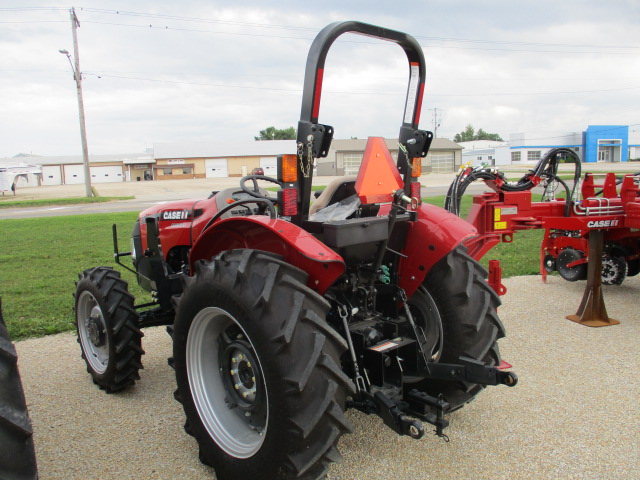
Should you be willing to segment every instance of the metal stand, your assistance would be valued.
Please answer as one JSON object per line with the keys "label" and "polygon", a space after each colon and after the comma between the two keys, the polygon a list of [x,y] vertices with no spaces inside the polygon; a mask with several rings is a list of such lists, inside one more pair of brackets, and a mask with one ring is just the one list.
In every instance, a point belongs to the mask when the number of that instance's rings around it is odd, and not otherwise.
{"label": "metal stand", "polygon": [[604,230],[592,230],[589,234],[589,256],[587,276],[587,282],[583,298],[576,314],[566,316],[567,319],[586,326],[593,327],[598,327],[616,325],[620,323],[619,321],[608,317],[602,294],[602,282],[601,278],[602,270],[602,261],[604,242]]}

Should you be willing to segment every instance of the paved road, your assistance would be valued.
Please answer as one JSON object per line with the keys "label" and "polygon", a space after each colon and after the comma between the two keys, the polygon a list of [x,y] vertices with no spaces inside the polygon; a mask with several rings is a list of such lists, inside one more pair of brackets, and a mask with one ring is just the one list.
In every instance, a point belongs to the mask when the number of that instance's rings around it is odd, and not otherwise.
{"label": "paved road", "polygon": [[[97,187],[103,196],[130,196],[133,192],[135,199],[92,204],[80,204],[61,206],[52,206],[17,208],[0,208],[0,219],[11,219],[106,213],[134,211],[138,212],[153,205],[188,198],[207,198],[211,193],[213,189],[220,189],[238,185],[238,178],[230,179],[208,186],[196,181],[174,181],[121,184],[114,185],[110,184],[101,185]],[[423,187],[423,196],[436,196],[446,194],[450,182],[453,175],[446,175],[432,180]],[[48,189],[43,192],[39,192],[34,188],[25,193],[21,192],[25,196],[33,196],[37,193],[42,193],[38,197],[43,199],[48,192],[54,198],[65,196],[78,196],[73,188]],[[486,187],[479,183],[468,188],[468,193],[475,193],[483,191]],[[327,179],[334,177],[324,177],[324,183],[328,183]]]}
{"label": "paved road", "polygon": [[73,215],[80,215],[121,212],[136,211],[141,211],[155,204],[167,202],[160,200],[153,201],[137,200],[119,201],[94,204],[83,204],[60,206],[37,207],[2,209],[0,211],[0,219],[34,218]]}
{"label": "paved road", "polygon": [[[97,204],[19,208],[0,208],[0,219],[27,218],[132,211],[139,211],[158,203],[187,198],[207,198],[213,190],[218,190],[239,184],[239,178],[204,179],[134,182],[99,184],[95,186],[102,196],[136,196],[134,200],[129,200]],[[28,187],[18,189],[16,199],[79,197],[84,196],[84,185],[62,185],[60,186]],[[420,179],[423,186],[422,197],[445,195],[456,173],[436,174],[424,174]],[[622,163],[608,164],[583,165],[583,169],[595,172],[616,171],[635,171],[640,169],[640,165]],[[467,188],[467,194],[475,194],[487,190],[483,182],[478,182]],[[314,177],[314,185],[325,185],[335,177],[323,177]],[[509,167],[512,172],[508,174],[515,177],[531,166],[522,166],[518,172],[514,167]],[[561,171],[566,174],[572,171],[572,165],[561,165]],[[534,189],[534,196],[541,194],[542,189]]]}

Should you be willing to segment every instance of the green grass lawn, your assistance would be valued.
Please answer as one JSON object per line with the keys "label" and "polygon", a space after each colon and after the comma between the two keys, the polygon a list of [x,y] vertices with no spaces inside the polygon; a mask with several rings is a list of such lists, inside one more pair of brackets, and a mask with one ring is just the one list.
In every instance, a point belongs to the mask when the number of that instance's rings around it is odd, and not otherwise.
{"label": "green grass lawn", "polygon": [[[121,249],[128,249],[131,230],[137,216],[135,212],[120,213],[0,220],[0,292],[5,320],[14,339],[55,333],[72,329],[73,316],[72,312],[74,285],[78,273],[93,266],[114,266],[111,225],[116,222],[119,227],[119,241]],[[137,296],[141,293],[132,274],[122,273],[130,284],[132,292]],[[124,257],[123,262],[130,261]]]}
{"label": "green grass lawn", "polygon": [[[496,259],[500,260],[503,271],[503,277],[539,274],[539,251],[544,232],[543,230],[531,230],[514,233],[513,242],[509,243],[501,243],[497,245],[484,256],[480,262],[485,268],[488,268],[488,261],[492,259]],[[462,197],[461,206],[461,217],[465,219],[471,207],[473,195],[466,195]],[[444,203],[445,195],[432,197],[423,198],[424,202],[443,207]]]}
{"label": "green grass lawn", "polygon": [[[0,290],[5,320],[14,339],[52,334],[73,329],[73,294],[78,273],[88,268],[101,265],[114,267],[111,224],[116,223],[119,228],[119,244],[122,251],[128,249],[131,230],[137,216],[135,212],[120,213],[0,220]],[[501,260],[505,276],[538,274],[538,254],[542,231],[517,232],[513,244],[501,244],[488,253],[483,260],[485,267],[488,259],[496,258]],[[148,295],[139,288],[133,275],[120,269],[124,278],[129,282],[130,290],[140,302],[149,300]],[[471,196],[463,197],[462,211],[467,211],[471,202]],[[432,197],[424,200],[442,206],[444,197]],[[123,263],[131,261],[125,257]]]}

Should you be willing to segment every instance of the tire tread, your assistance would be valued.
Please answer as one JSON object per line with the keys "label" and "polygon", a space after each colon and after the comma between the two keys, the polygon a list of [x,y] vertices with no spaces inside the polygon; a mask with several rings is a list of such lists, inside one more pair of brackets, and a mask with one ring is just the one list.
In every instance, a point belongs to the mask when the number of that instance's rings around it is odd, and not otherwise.
{"label": "tire tread", "polygon": [[[343,412],[345,396],[354,393],[353,383],[341,370],[336,361],[346,349],[346,342],[323,320],[329,308],[328,301],[306,286],[307,274],[287,263],[279,256],[255,250],[234,250],[221,253],[208,262],[198,262],[195,277],[178,306],[176,321],[176,341],[185,334],[177,322],[182,322],[182,311],[186,304],[195,300],[190,298],[191,287],[196,292],[203,292],[210,286],[223,289],[236,299],[237,303],[254,307],[264,325],[265,344],[256,349],[271,349],[274,360],[269,368],[282,369],[282,396],[292,413],[283,427],[288,433],[287,445],[275,478],[311,480],[325,476],[329,463],[341,457],[337,451],[337,441],[341,435],[353,429]],[[190,432],[199,443],[201,461],[208,465],[214,465],[219,478],[242,478],[230,463],[217,461],[218,452],[208,452],[209,437],[189,420]],[[184,406],[188,391],[177,393]],[[174,351],[178,376],[178,353]],[[244,478],[250,477],[250,472],[246,472]],[[261,476],[270,474],[265,470]],[[189,418],[189,409],[184,409]],[[182,383],[178,377],[179,388]]]}
{"label": "tire tread", "polygon": [[[114,371],[103,376],[96,374],[87,362],[87,370],[92,376],[95,384],[108,393],[116,392],[134,384],[136,380],[140,379],[139,370],[143,368],[141,358],[144,353],[141,343],[141,339],[144,335],[138,324],[138,314],[134,307],[135,298],[128,291],[128,285],[117,270],[110,267],[101,266],[88,269],[79,274],[78,289],[74,294],[74,298],[78,301],[80,289],[94,287],[101,301],[106,306],[105,317],[107,328],[111,328],[114,358],[109,361],[113,363]],[[77,341],[81,346],[81,357],[87,361],[78,335]],[[76,317],[76,329],[78,320]]]}

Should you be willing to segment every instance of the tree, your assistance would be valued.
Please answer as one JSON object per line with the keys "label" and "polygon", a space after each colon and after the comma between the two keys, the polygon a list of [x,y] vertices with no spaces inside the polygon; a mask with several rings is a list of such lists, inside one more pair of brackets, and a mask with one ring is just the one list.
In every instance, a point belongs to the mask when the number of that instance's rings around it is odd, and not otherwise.
{"label": "tree", "polygon": [[503,141],[499,134],[495,133],[487,133],[481,128],[476,132],[474,128],[471,124],[468,124],[463,132],[459,133],[454,136],[454,142],[458,143],[463,142],[477,140],[484,140]]}
{"label": "tree", "polygon": [[278,129],[273,126],[269,126],[259,132],[259,136],[254,137],[255,140],[292,140],[296,139],[296,129],[292,126],[285,129]]}
{"label": "tree", "polygon": [[463,132],[456,134],[454,138],[454,142],[462,142],[475,140],[475,132],[474,127],[470,124],[468,124]]}
{"label": "tree", "polygon": [[489,133],[485,132],[481,129],[479,129],[476,135],[476,140],[486,140],[499,141],[503,141],[503,139],[496,133]]}

